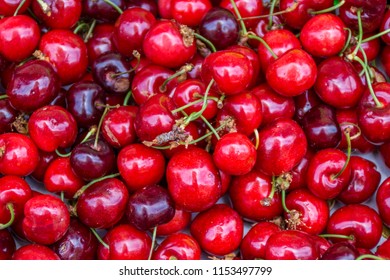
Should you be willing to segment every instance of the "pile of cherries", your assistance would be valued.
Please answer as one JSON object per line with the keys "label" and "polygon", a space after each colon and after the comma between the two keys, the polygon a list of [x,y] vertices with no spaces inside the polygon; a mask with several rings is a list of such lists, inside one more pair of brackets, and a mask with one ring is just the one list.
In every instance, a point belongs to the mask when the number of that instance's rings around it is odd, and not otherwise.
{"label": "pile of cherries", "polygon": [[[390,259],[390,137],[390,13],[385,0],[281,0],[277,1],[233,0],[0,0],[0,259],[180,259]],[[368,155],[374,155],[379,161],[370,160]]]}

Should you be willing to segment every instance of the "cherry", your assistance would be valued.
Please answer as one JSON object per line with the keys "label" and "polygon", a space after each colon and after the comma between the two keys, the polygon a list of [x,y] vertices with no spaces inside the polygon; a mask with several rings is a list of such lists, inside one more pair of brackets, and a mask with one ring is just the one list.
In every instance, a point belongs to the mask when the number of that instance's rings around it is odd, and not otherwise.
{"label": "cherry", "polygon": [[360,255],[358,250],[355,247],[355,246],[350,243],[346,242],[340,242],[338,243],[333,244],[325,251],[326,252],[322,255],[321,260],[354,260]]}
{"label": "cherry", "polygon": [[162,224],[157,227],[156,235],[159,236],[168,236],[172,234],[177,233],[187,228],[191,221],[192,216],[190,212],[185,211],[180,208],[175,207],[175,213],[172,219],[166,223]]}
{"label": "cherry", "polygon": [[42,107],[32,113],[28,122],[28,128],[30,136],[39,149],[48,152],[52,152],[59,148],[69,148],[75,141],[78,133],[77,124],[73,116],[65,109],[59,106],[53,105],[47,105],[49,106]]}
{"label": "cherry", "polygon": [[[378,213],[372,208],[366,205],[360,204],[349,204],[351,205],[346,205],[339,208],[331,215],[328,222],[326,231],[328,234],[343,235],[349,235],[353,237],[353,241],[356,247],[370,249],[375,247],[378,243],[381,237],[382,229],[382,221]],[[331,238],[335,242],[339,242],[343,239],[337,238]]]}
{"label": "cherry", "polygon": [[[265,17],[259,18],[259,19],[256,25],[250,28],[248,28],[248,31],[251,31],[255,33],[258,37],[262,38],[266,35],[265,34],[273,30],[277,30],[284,29],[285,25],[284,21],[280,15],[274,14],[278,12],[278,8],[274,6],[274,13],[272,16],[272,22],[270,22],[270,17]],[[260,46],[258,45],[261,43],[257,40],[250,39],[248,42],[251,46],[256,47]],[[263,15],[269,15],[271,12],[269,7],[264,7],[264,10]]]}
{"label": "cherry", "polygon": [[32,173],[35,169],[38,163],[38,156],[39,158],[38,150],[35,144],[28,136],[21,134],[13,132],[9,132],[0,135],[0,174],[7,175],[26,176]]}
{"label": "cherry", "polygon": [[390,178],[386,178],[380,185],[377,190],[375,197],[377,208],[381,218],[383,222],[386,226],[390,226]]}
{"label": "cherry", "polygon": [[305,155],[299,163],[289,172],[291,175],[291,181],[287,190],[290,191],[297,189],[306,188],[307,186],[306,180],[308,167],[312,157],[313,157],[314,153],[311,149],[308,149]]}
{"label": "cherry", "polygon": [[245,235],[242,240],[240,246],[240,253],[242,259],[247,260],[264,259],[265,257],[266,244],[270,236],[276,232],[281,231],[280,227],[273,223],[268,221],[265,221],[254,224]]}
{"label": "cherry", "polygon": [[22,14],[26,12],[26,11],[29,7],[31,3],[31,0],[24,1],[20,0],[15,1],[13,0],[4,0],[0,1],[0,14],[4,15],[5,16],[13,16],[18,9],[18,14]]}
{"label": "cherry", "polygon": [[18,111],[13,108],[10,103],[8,99],[2,99],[4,100],[0,100],[0,133],[2,134],[7,132],[11,132],[13,127],[13,123],[16,119],[18,114]]}
{"label": "cherry", "polygon": [[[247,28],[255,27],[259,20],[257,17],[263,14],[264,10],[263,3],[262,1],[242,0],[235,0],[234,2],[238,11],[238,12],[242,18],[251,18],[249,19],[244,19],[243,22]],[[219,5],[219,6],[224,8],[232,12],[236,16],[237,20],[240,20],[236,11],[235,12],[235,8],[230,0],[222,0]]]}
{"label": "cherry", "polygon": [[379,149],[380,154],[384,161],[385,165],[389,168],[390,168],[390,142],[386,143],[385,143],[380,146]]}
{"label": "cherry", "polygon": [[158,184],[164,176],[165,170],[165,160],[161,151],[144,145],[139,143],[135,143],[126,146],[121,149],[117,157],[117,164],[119,172],[129,190],[133,192],[149,185]]}
{"label": "cherry", "polygon": [[277,216],[282,214],[283,210],[279,192],[275,192],[271,177],[257,170],[253,170],[245,175],[238,176],[234,176],[230,185],[229,192],[229,196],[233,207],[245,220],[255,221],[270,220]]}
{"label": "cherry", "polygon": [[39,45],[39,49],[42,53],[44,57],[48,59],[56,71],[63,85],[71,84],[80,80],[86,71],[88,64],[87,48],[81,37],[66,29],[53,29],[42,35]]}
{"label": "cherry", "polygon": [[386,239],[384,242],[377,246],[375,254],[376,255],[383,258],[388,259],[390,259],[390,246],[389,248],[390,243],[390,239]]}
{"label": "cherry", "polygon": [[98,247],[98,259],[105,260],[147,260],[151,249],[152,243],[151,239],[147,233],[137,229],[133,226],[125,224],[121,224],[114,227],[108,231],[103,240],[107,246],[100,244]]}
{"label": "cherry", "polygon": [[263,171],[265,174],[278,176],[289,171],[301,161],[305,155],[307,150],[307,141],[304,133],[301,127],[293,120],[284,118],[280,118],[269,124],[259,131],[259,145],[257,149],[257,159],[255,167],[259,170]]}
{"label": "cherry", "polygon": [[199,34],[203,37],[210,41],[217,50],[221,50],[225,49],[229,46],[236,44],[239,38],[239,26],[232,12],[223,8],[219,7],[213,7],[206,13],[199,24]]}
{"label": "cherry", "polygon": [[82,7],[82,15],[88,18],[90,18],[105,22],[113,22],[117,19],[120,14],[118,10],[114,8],[117,7],[121,10],[124,10],[126,6],[126,1],[122,0],[110,0],[115,5],[112,5],[103,0],[86,0],[82,2],[83,6]]}
{"label": "cherry", "polygon": [[387,45],[383,47],[379,58],[381,63],[383,67],[383,69],[386,73],[388,76],[390,72],[390,46]]}
{"label": "cherry", "polygon": [[172,19],[171,6],[171,4],[172,0],[158,0],[157,2],[158,10],[158,14],[162,17],[160,18],[167,19]]}
{"label": "cherry", "polygon": [[337,199],[345,204],[363,203],[372,197],[379,185],[381,179],[381,175],[377,168],[376,164],[369,160],[363,158],[359,156],[351,156],[349,164],[351,168],[352,172],[351,179],[347,187],[338,195]]}
{"label": "cherry", "polygon": [[328,148],[317,151],[310,161],[307,172],[307,186],[311,193],[324,200],[336,198],[349,184],[351,177],[351,167],[348,163],[346,166],[347,156],[341,151],[334,148]]}
{"label": "cherry", "polygon": [[40,40],[41,34],[39,27],[36,21],[32,18],[26,15],[17,15],[3,18],[0,22],[0,54],[6,59],[10,61],[19,62],[27,58],[32,55],[38,44]]}
{"label": "cherry", "polygon": [[323,103],[313,89],[310,89],[299,95],[294,97],[295,109],[295,113],[294,118],[298,123],[302,124],[302,121],[305,115],[309,110],[317,105],[318,105]]}
{"label": "cherry", "polygon": [[270,236],[266,244],[265,253],[265,260],[314,260],[318,258],[318,252],[314,242],[311,238],[310,235],[304,232],[296,230],[285,230],[281,231],[277,231]]}
{"label": "cherry", "polygon": [[44,245],[36,244],[28,244],[18,248],[14,253],[12,257],[12,260],[60,260],[59,256],[51,249],[48,247]]}
{"label": "cherry", "polygon": [[195,212],[203,211],[211,207],[217,202],[221,195],[221,183],[218,171],[212,159],[212,156],[204,150],[195,146],[192,146],[187,149],[175,154],[169,161],[166,170],[166,176],[169,192],[176,205],[186,211]]}
{"label": "cherry", "polygon": [[207,0],[196,0],[192,1],[178,0],[171,0],[171,14],[174,20],[181,24],[186,25],[192,27],[198,26],[205,15],[212,7],[211,1]]}
{"label": "cherry", "polygon": [[90,66],[94,62],[96,58],[105,53],[114,52],[116,48],[115,48],[113,40],[114,26],[113,24],[105,23],[100,23],[95,26],[92,36],[88,40],[86,44],[87,48],[89,62]]}
{"label": "cherry", "polygon": [[59,78],[52,67],[47,61],[37,60],[27,61],[23,66],[16,67],[8,84],[6,92],[10,103],[15,109],[29,113],[38,109],[43,106],[48,105],[57,95],[61,86]]}
{"label": "cherry", "polygon": [[2,229],[4,230],[0,230],[0,260],[10,260],[16,249],[16,244],[14,239],[12,235],[7,229]]}
{"label": "cherry", "polygon": [[319,254],[319,258],[321,258],[323,254],[327,251],[332,244],[325,238],[320,236],[321,235],[311,235],[310,237],[314,243],[317,248],[317,250]]}
{"label": "cherry", "polygon": [[69,227],[65,235],[59,240],[51,246],[52,250],[63,260],[91,260],[96,259],[96,255],[98,246],[98,241],[89,228],[82,224],[79,220],[75,218],[71,218]]}
{"label": "cherry", "polygon": [[[380,26],[380,30],[381,32],[385,31],[390,28],[390,10],[388,9],[386,9],[383,19]],[[381,38],[388,46],[390,43],[390,38],[389,34],[384,34],[386,35],[381,36]]]}
{"label": "cherry", "polygon": [[73,27],[77,22],[80,18],[82,10],[82,1],[78,0],[64,1],[66,0],[56,1],[50,0],[44,1],[45,5],[44,6],[37,0],[32,0],[31,8],[33,12],[39,20],[43,22],[45,26],[51,29],[69,29]]}
{"label": "cherry", "polygon": [[24,208],[23,227],[23,231],[26,238],[32,242],[44,245],[50,245],[57,241],[65,235],[70,223],[70,216],[66,204],[58,198],[52,195],[46,194],[42,194],[31,198],[27,201]]}
{"label": "cherry", "polygon": [[166,237],[159,245],[153,253],[152,259],[157,260],[200,260],[201,256],[201,249],[197,241],[191,236],[187,234],[183,233],[176,233]]}
{"label": "cherry", "polygon": [[124,215],[127,203],[129,199],[129,194],[127,189],[123,182],[115,178],[109,178],[95,182],[82,192],[77,201],[76,208],[77,216],[81,222],[91,228],[106,229],[111,227],[118,223]]}
{"label": "cherry", "polygon": [[135,7],[139,7],[150,12],[156,17],[157,17],[158,13],[158,6],[156,1],[152,0],[128,0],[127,2],[126,0],[126,5],[127,9],[130,8]]}
{"label": "cherry", "polygon": [[225,204],[217,204],[198,214],[193,220],[190,227],[190,231],[192,235],[198,242],[201,248],[208,253],[214,255],[223,256],[233,252],[238,249],[243,235],[243,222],[239,214],[227,205]]}

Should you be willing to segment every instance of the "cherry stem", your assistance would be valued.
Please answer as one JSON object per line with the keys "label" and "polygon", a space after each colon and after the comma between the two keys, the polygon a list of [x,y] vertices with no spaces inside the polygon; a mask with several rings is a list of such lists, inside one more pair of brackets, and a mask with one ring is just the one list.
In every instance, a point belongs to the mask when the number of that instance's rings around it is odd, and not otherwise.
{"label": "cherry stem", "polygon": [[103,0],[103,1],[111,6],[120,14],[124,13],[123,12],[123,11],[120,7],[110,0]]}
{"label": "cherry stem", "polygon": [[90,228],[91,232],[92,232],[99,242],[101,244],[106,248],[109,249],[109,245],[105,242],[103,240],[94,228]]}
{"label": "cherry stem", "polygon": [[64,191],[61,191],[60,193],[60,197],[61,201],[63,201],[64,203],[65,199],[65,195]]}
{"label": "cherry stem", "polygon": [[286,204],[286,192],[287,191],[283,190],[281,192],[281,198],[282,206],[284,210],[286,213],[290,213],[292,211],[290,210],[289,210]]}
{"label": "cherry stem", "polygon": [[369,254],[365,254],[361,255],[354,260],[358,260],[371,259],[376,260],[385,260],[385,259],[375,255]]}
{"label": "cherry stem", "polygon": [[207,126],[210,130],[215,136],[219,141],[220,137],[216,130],[215,129],[206,118],[202,115],[200,117],[202,120]]}
{"label": "cherry stem", "polygon": [[132,91],[130,90],[126,95],[123,102],[123,106],[127,106],[129,101],[132,96]]}
{"label": "cherry stem", "polygon": [[212,52],[216,52],[217,50],[211,41],[206,38],[203,36],[197,33],[194,33],[195,38],[196,38],[203,42],[210,48]]}
{"label": "cherry stem", "polygon": [[347,1],[343,0],[341,1],[337,4],[333,6],[326,9],[325,9],[318,11],[314,11],[314,10],[309,12],[310,14],[315,15],[328,13],[332,12],[336,10],[345,4],[345,2]]}
{"label": "cherry stem", "polygon": [[2,95],[0,95],[0,100],[5,99],[9,98],[8,97],[8,95],[6,94]]}
{"label": "cherry stem", "polygon": [[57,149],[56,148],[55,152],[59,157],[63,157],[63,158],[71,156],[72,152],[71,151],[67,153],[64,154],[62,153]]}
{"label": "cherry stem", "polygon": [[49,5],[43,0],[37,0],[38,3],[45,15],[50,16],[51,16],[51,10]]}
{"label": "cherry stem", "polygon": [[84,38],[84,43],[87,43],[88,41],[92,36],[93,30],[95,29],[96,23],[97,22],[95,18],[90,25],[86,34]]}
{"label": "cherry stem", "polygon": [[380,37],[389,33],[390,33],[390,29],[387,29],[370,37],[368,37],[362,40],[361,43],[365,43]]}
{"label": "cherry stem", "polygon": [[152,242],[148,258],[148,260],[151,260],[154,249],[154,247],[156,240],[157,231],[157,227],[156,225],[153,229],[152,240]]}
{"label": "cherry stem", "polygon": [[240,23],[241,27],[241,30],[243,34],[247,34],[248,32],[244,22],[242,19],[241,15],[236,4],[234,0],[230,0],[230,4],[231,3],[235,13],[236,13],[237,18]]}
{"label": "cherry stem", "polygon": [[255,141],[255,149],[257,150],[259,146],[259,141],[260,141],[259,137],[259,133],[257,129],[254,129]]}
{"label": "cherry stem", "polygon": [[[181,107],[178,108],[171,111],[173,114],[184,111],[186,109],[190,107],[198,104],[202,102],[204,102],[203,97],[204,96],[200,95],[201,98],[186,104]],[[212,100],[216,102],[217,102],[220,100],[214,97],[207,97],[208,100]]]}
{"label": "cherry stem", "polygon": [[356,46],[354,50],[351,55],[354,57],[356,56],[362,43],[363,35],[363,30],[361,16],[361,9],[357,9],[358,28],[359,31],[358,36],[358,41]]}
{"label": "cherry stem", "polygon": [[361,136],[362,132],[360,128],[357,124],[350,122],[343,122],[339,124],[341,125],[339,126],[344,125],[344,126],[348,125],[351,126],[357,129],[358,129],[358,131],[355,135],[351,136],[350,135],[350,139],[351,141],[356,139]]}
{"label": "cherry stem", "polygon": [[344,129],[344,134],[346,138],[347,144],[347,158],[342,168],[336,175],[332,175],[331,178],[333,180],[337,179],[338,177],[342,175],[342,174],[346,169],[349,163],[351,157],[351,153],[352,147],[350,133],[351,129],[352,128],[348,127]]}
{"label": "cherry stem", "polygon": [[106,106],[104,109],[103,113],[99,121],[99,122],[96,133],[95,137],[94,146],[96,149],[98,145],[99,136],[102,124],[105,117],[107,113],[110,108],[110,106]]}
{"label": "cherry stem", "polygon": [[273,23],[273,17],[276,13],[274,15],[274,11],[277,0],[272,0],[270,8],[270,12],[268,16],[269,19],[268,20],[268,26],[269,31],[272,27]]}
{"label": "cherry stem", "polygon": [[167,91],[166,90],[167,84],[174,79],[186,73],[191,71],[194,67],[194,65],[190,64],[185,64],[181,69],[166,79],[160,87],[160,90],[163,92]]}
{"label": "cherry stem", "polygon": [[78,34],[82,29],[86,29],[90,27],[89,26],[87,23],[80,23],[80,25],[79,23],[73,31],[74,34]]}
{"label": "cherry stem", "polygon": [[91,137],[96,133],[97,129],[97,127],[96,126],[92,126],[84,138],[80,143],[82,144],[89,140],[90,138]]}
{"label": "cherry stem", "polygon": [[131,69],[127,71],[115,73],[113,73],[109,76],[112,78],[116,78],[114,77],[120,76],[124,74],[128,74],[136,70],[140,64],[140,57],[141,57],[140,53],[136,50],[135,49],[132,53],[133,55],[137,60],[137,64]]}
{"label": "cherry stem", "polygon": [[349,46],[352,38],[352,30],[349,28],[344,28],[344,31],[345,29],[348,33],[347,39],[345,44],[342,50],[339,54],[339,56],[342,56]]}
{"label": "cherry stem", "polygon": [[6,228],[7,228],[12,225],[15,219],[15,213],[14,208],[12,203],[8,203],[7,202],[6,207],[9,210],[10,214],[10,219],[7,223],[3,224],[0,223],[0,230],[2,230]]}
{"label": "cherry stem", "polygon": [[92,185],[99,182],[104,180],[107,179],[114,178],[120,176],[120,173],[113,173],[115,174],[106,175],[91,181],[87,184],[82,187],[77,191],[73,197],[75,199],[76,199],[83,194],[86,189],[87,189]]}
{"label": "cherry stem", "polygon": [[249,39],[253,39],[258,41],[266,47],[266,48],[271,54],[274,59],[278,59],[278,57],[268,44],[265,41],[265,40],[260,37],[256,35],[255,36],[253,32],[249,32],[251,33],[247,33],[249,34],[247,35]]}
{"label": "cherry stem", "polygon": [[388,239],[390,236],[390,228],[388,227],[384,224],[383,223],[382,236],[383,238]]}
{"label": "cherry stem", "polygon": [[260,202],[260,203],[262,206],[266,206],[267,207],[271,205],[271,202],[273,198],[276,191],[275,176],[272,176],[272,185],[270,195],[269,193],[268,197],[263,198]]}
{"label": "cherry stem", "polygon": [[18,15],[19,11],[24,4],[25,4],[26,0],[22,0],[19,4],[13,15],[14,16]]}
{"label": "cherry stem", "polygon": [[334,238],[345,239],[353,241],[356,238],[352,235],[348,235],[336,234],[320,234],[319,236],[323,238]]}

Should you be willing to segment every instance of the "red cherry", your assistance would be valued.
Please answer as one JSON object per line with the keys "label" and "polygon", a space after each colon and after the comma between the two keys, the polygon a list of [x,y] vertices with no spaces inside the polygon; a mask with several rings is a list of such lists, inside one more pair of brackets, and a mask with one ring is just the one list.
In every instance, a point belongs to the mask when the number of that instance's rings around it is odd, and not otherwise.
{"label": "red cherry", "polygon": [[386,143],[385,143],[380,146],[379,149],[380,154],[384,161],[385,165],[389,168],[390,168],[390,142]]}
{"label": "red cherry", "polygon": [[20,0],[14,1],[16,0],[3,0],[1,1],[0,2],[0,14],[4,15],[5,16],[13,16],[18,8],[19,8],[18,14],[22,14],[26,12],[26,11],[29,7],[31,3],[31,0],[24,1]]}
{"label": "red cherry", "polygon": [[380,185],[377,190],[376,197],[375,195],[376,202],[377,208],[378,206],[378,211],[383,222],[386,226],[390,226],[390,178],[386,178]]}
{"label": "red cherry", "polygon": [[13,260],[60,260],[59,256],[51,249],[48,247],[43,245],[37,244],[28,244],[18,248],[14,253],[12,257]]}
{"label": "red cherry", "polygon": [[0,260],[10,260],[16,249],[16,244],[14,239],[11,233],[6,229],[2,230],[0,230]]}
{"label": "red cherry", "polygon": [[[242,18],[251,17],[256,17],[262,15],[264,10],[263,3],[262,1],[242,0],[236,0],[234,1],[240,14]],[[219,6],[228,10],[232,12],[237,17],[236,13],[230,0],[222,0],[219,5]],[[244,20],[244,25],[248,28],[255,26],[259,20],[260,19],[254,18],[252,19],[248,19]]]}
{"label": "red cherry", "polygon": [[195,0],[191,1],[181,0],[171,0],[171,14],[172,18],[180,24],[186,25],[192,27],[198,26],[204,16],[212,7],[212,5],[209,0]]}
{"label": "red cherry", "polygon": [[169,222],[159,225],[156,232],[157,236],[167,236],[178,232],[183,230],[190,224],[191,220],[192,217],[191,212],[185,211],[181,209],[176,207],[174,216]]}
{"label": "red cherry", "polygon": [[105,53],[114,52],[115,48],[113,40],[114,25],[106,23],[100,23],[95,26],[94,31],[92,35],[86,44],[87,48],[89,62],[90,66],[96,59],[96,58]]}
{"label": "red cherry", "polygon": [[201,249],[198,243],[194,238],[187,234],[181,233],[177,233],[168,236],[161,242],[157,248],[153,253],[152,259],[155,260],[200,260],[201,256]]}
{"label": "red cherry", "polygon": [[390,259],[390,239],[386,239],[384,242],[379,245],[376,249],[375,255],[386,259]]}
{"label": "red cherry", "polygon": [[314,153],[311,149],[308,149],[305,155],[299,163],[299,164],[294,167],[290,172],[292,178],[290,184],[287,191],[291,191],[296,189],[307,188],[306,177],[307,179],[307,173],[308,167],[312,157],[313,157]]}
{"label": "red cherry", "polygon": [[192,235],[198,242],[202,249],[212,255],[223,256],[233,252],[238,249],[243,235],[243,222],[239,214],[227,205],[225,204],[217,204],[209,209],[198,214],[193,220],[190,227],[190,231]]}
{"label": "red cherry", "polygon": [[[387,9],[385,13],[382,21],[380,26],[380,30],[378,31],[382,32],[390,28],[390,9]],[[384,34],[386,35],[381,36],[381,39],[388,45],[390,45],[390,35],[388,34]]]}

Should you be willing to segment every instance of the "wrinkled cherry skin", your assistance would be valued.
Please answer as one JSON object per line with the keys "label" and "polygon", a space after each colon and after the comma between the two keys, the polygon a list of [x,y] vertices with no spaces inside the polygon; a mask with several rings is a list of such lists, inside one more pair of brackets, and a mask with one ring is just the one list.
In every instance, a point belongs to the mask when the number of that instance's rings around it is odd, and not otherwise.
{"label": "wrinkled cherry skin", "polygon": [[310,235],[304,232],[295,230],[286,230],[273,233],[269,238],[266,245],[265,260],[313,260],[318,259],[318,252],[314,242],[310,237]]}
{"label": "wrinkled cherry skin", "polygon": [[93,228],[102,228],[106,229],[111,227],[117,223],[124,215],[126,206],[129,198],[129,193],[123,182],[115,178],[108,178],[89,186],[81,195],[78,199],[76,207],[77,216],[83,224]]}
{"label": "wrinkled cherry skin", "polygon": [[153,253],[152,258],[154,260],[200,260],[201,256],[201,249],[197,241],[191,236],[187,234],[183,233],[176,233],[166,237],[160,244],[157,248]]}
{"label": "wrinkled cherry skin", "polygon": [[284,218],[286,219],[288,228],[303,231],[309,234],[316,235],[321,234],[326,227],[328,221],[329,215],[329,207],[327,201],[326,201],[315,196],[306,189],[299,189],[289,193],[286,197],[286,201],[285,201],[287,208],[291,211],[295,210],[300,214],[297,222],[294,216],[296,214],[292,212],[284,212]]}
{"label": "wrinkled cherry skin", "polygon": [[86,225],[82,224],[79,220],[75,218],[71,218],[70,224],[67,233],[58,241],[51,246],[54,252],[63,260],[92,260],[96,259],[96,256],[98,245],[99,244],[97,239]]}
{"label": "wrinkled cherry skin", "polygon": [[[339,208],[330,216],[326,231],[326,233],[333,234],[350,235],[354,237],[353,243],[354,243],[356,247],[370,249],[374,248],[380,240],[382,232],[382,221],[378,213],[372,208],[363,204],[349,204],[351,205],[346,205]],[[331,238],[335,242],[339,242],[343,239]]]}
{"label": "wrinkled cherry skin", "polygon": [[59,256],[51,249],[48,247],[44,245],[36,244],[28,244],[23,246],[22,246],[15,251],[12,257],[12,260],[60,260]]}
{"label": "wrinkled cherry skin", "polygon": [[376,204],[378,208],[378,211],[383,222],[386,226],[390,226],[390,178],[386,178],[380,185],[378,189],[375,197],[376,201]]}
{"label": "wrinkled cherry skin", "polygon": [[95,60],[96,58],[105,53],[115,51],[115,48],[113,40],[114,26],[113,24],[105,23],[98,23],[95,27],[92,35],[86,44],[88,53],[89,64],[91,65]]}
{"label": "wrinkled cherry skin", "polygon": [[346,168],[337,178],[333,178],[343,167],[347,158],[347,156],[340,150],[332,148],[328,148],[319,151],[314,155],[309,164],[307,174],[307,187],[313,194],[322,199],[332,199],[336,197],[346,188],[350,181],[351,177],[351,168],[349,163]]}
{"label": "wrinkled cherry skin", "polygon": [[283,210],[279,192],[275,193],[272,198],[267,201],[272,189],[272,178],[257,170],[253,170],[247,174],[239,176],[234,176],[230,185],[229,192],[229,196],[233,208],[245,219],[251,221],[259,221],[272,219],[277,216],[282,214]]}
{"label": "wrinkled cherry skin", "polygon": [[42,35],[39,45],[39,49],[45,57],[47,57],[59,76],[63,85],[71,84],[80,80],[85,73],[88,65],[88,53],[86,45],[80,36],[76,35],[72,31],[63,29],[53,29]]}
{"label": "wrinkled cherry skin", "polygon": [[183,230],[190,224],[192,217],[191,212],[185,211],[180,208],[176,207],[174,216],[169,222],[162,224],[157,227],[156,235],[159,236],[167,236],[178,232]]}
{"label": "wrinkled cherry skin", "polygon": [[198,214],[193,220],[190,227],[191,234],[198,242],[201,248],[208,253],[213,255],[222,256],[229,254],[238,249],[242,238],[244,225],[240,215],[226,204],[217,204],[209,209]]}
{"label": "wrinkled cherry skin", "polygon": [[18,111],[13,108],[10,104],[10,103],[8,99],[2,99],[4,100],[0,100],[0,134],[1,134],[12,131],[12,123],[16,120],[18,112]]}
{"label": "wrinkled cherry skin", "polygon": [[[4,0],[0,1],[0,14],[1,14],[5,16],[13,16],[17,8],[20,6],[21,2],[24,2],[21,0],[16,0],[18,1],[12,0]],[[31,0],[26,0],[28,1],[25,1],[19,9],[19,10],[18,14],[23,14],[29,7],[31,3]]]}
{"label": "wrinkled cherry skin", "polygon": [[363,134],[367,140],[375,144],[380,144],[384,142],[390,141],[390,83],[384,82],[380,83],[373,84],[373,89],[377,98],[384,105],[380,108],[377,107],[368,89],[364,92],[362,97],[358,105],[358,122]]}
{"label": "wrinkled cherry skin", "polygon": [[352,172],[351,179],[348,185],[339,195],[337,199],[345,204],[362,203],[371,198],[378,187],[381,179],[381,173],[377,169],[377,167],[375,163],[369,160],[363,158],[359,156],[351,156],[349,164],[351,167]]}
{"label": "wrinkled cherry skin", "polygon": [[306,137],[301,127],[293,120],[285,118],[280,118],[259,130],[259,145],[257,149],[257,160],[255,168],[264,172],[265,174],[277,176],[289,171],[300,162],[305,155],[307,150],[307,142]]}
{"label": "wrinkled cherry skin", "polygon": [[108,244],[109,248],[104,247],[102,244],[99,244],[98,249],[98,259],[103,260],[147,260],[149,255],[150,250],[152,245],[152,240],[146,232],[141,231],[137,229],[133,226],[125,224],[121,224],[114,227],[108,231],[103,240],[104,242]]}
{"label": "wrinkled cherry skin", "polygon": [[52,195],[46,194],[35,196],[26,202],[24,209],[24,216],[22,225],[24,234],[29,241],[44,245],[50,245],[57,241],[65,235],[70,223],[70,215],[66,204],[58,198]]}
{"label": "wrinkled cherry skin", "polygon": [[5,175],[28,176],[34,171],[38,163],[38,156],[39,158],[38,150],[35,144],[29,137],[22,134],[17,133],[13,132],[2,134],[0,136],[0,173]]}
{"label": "wrinkled cherry skin", "polygon": [[28,128],[30,136],[40,150],[48,152],[52,152],[59,148],[68,148],[75,142],[78,132],[77,124],[73,116],[65,109],[59,106],[52,105],[48,105],[33,112],[28,122]]}
{"label": "wrinkled cherry skin", "polygon": [[144,145],[139,143],[135,143],[128,145],[121,149],[117,157],[117,164],[119,172],[125,182],[128,189],[132,192],[147,186],[159,183],[165,173],[165,159],[161,151]]}
{"label": "wrinkled cherry skin", "polygon": [[38,109],[43,106],[47,105],[57,96],[61,86],[59,78],[52,67],[47,61],[39,60],[33,60],[27,62],[21,66],[16,67],[7,86],[6,92],[9,98],[9,102],[15,109],[29,113]]}
{"label": "wrinkled cherry skin", "polygon": [[179,206],[184,210],[192,212],[197,212],[205,210],[209,208],[217,202],[221,195],[221,183],[219,173],[212,159],[212,156],[204,150],[194,146],[187,147],[187,149],[175,154],[168,163],[166,171],[166,176],[168,185],[168,189],[177,206]]}
{"label": "wrinkled cherry skin", "polygon": [[25,180],[18,176],[8,175],[0,178],[0,224],[4,224],[10,221],[11,217],[10,211],[7,207],[7,204],[11,204],[15,216],[14,221],[18,221],[23,215],[23,211],[25,203],[32,197],[32,191],[30,186]]}
{"label": "wrinkled cherry skin", "polygon": [[[183,28],[176,23],[171,21],[160,19],[150,29],[144,37],[142,49],[147,58],[157,65],[163,66],[169,68],[176,68],[181,66],[190,60],[196,54],[196,47],[195,40],[188,40],[183,37],[180,30]],[[164,55],[160,54],[164,53]]]}
{"label": "wrinkled cherry skin", "polygon": [[34,51],[38,45],[41,35],[39,27],[36,21],[32,18],[26,15],[17,15],[3,18],[0,22],[0,54],[5,58],[10,61],[15,62],[19,62],[29,57]]}
{"label": "wrinkled cherry skin", "polygon": [[320,259],[323,260],[354,260],[360,255],[358,251],[353,244],[346,242],[338,242],[340,243],[335,243],[330,246],[324,253],[321,257]]}
{"label": "wrinkled cherry skin", "polygon": [[255,224],[252,226],[243,238],[240,245],[240,254],[242,259],[247,260],[264,259],[265,255],[266,245],[269,238],[272,234],[282,230],[276,224],[267,221],[263,221]]}
{"label": "wrinkled cherry skin", "polygon": [[13,257],[12,256],[16,249],[16,244],[14,239],[10,232],[6,229],[2,230],[0,230],[0,260],[9,260]]}
{"label": "wrinkled cherry skin", "polygon": [[207,12],[212,8],[212,3],[208,0],[196,0],[192,1],[180,0],[171,0],[171,11],[173,19],[177,21],[179,24],[183,24],[191,27],[195,27],[199,25],[202,19]]}

